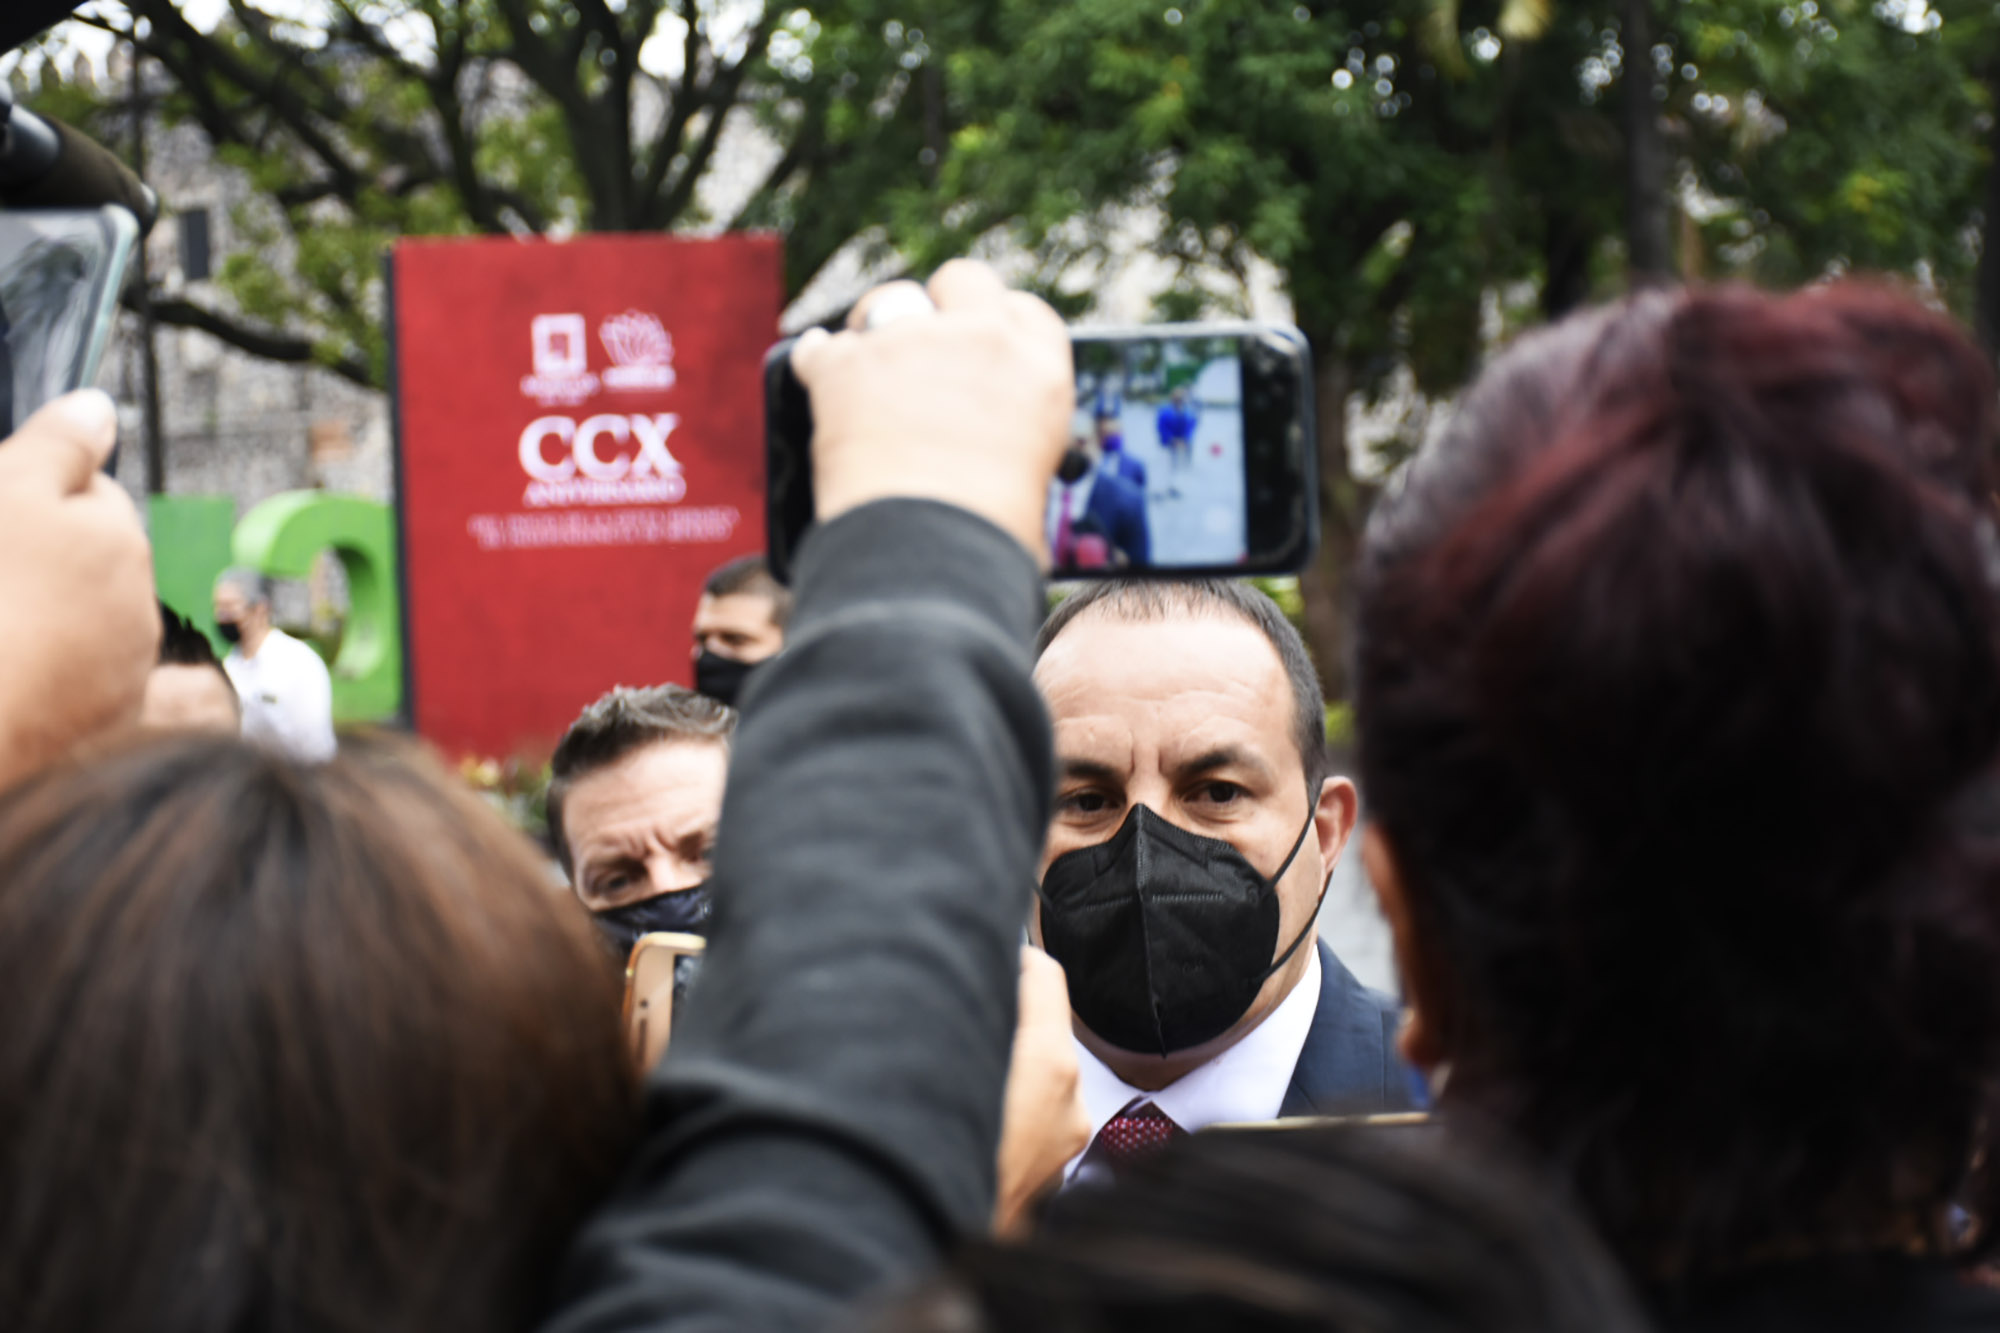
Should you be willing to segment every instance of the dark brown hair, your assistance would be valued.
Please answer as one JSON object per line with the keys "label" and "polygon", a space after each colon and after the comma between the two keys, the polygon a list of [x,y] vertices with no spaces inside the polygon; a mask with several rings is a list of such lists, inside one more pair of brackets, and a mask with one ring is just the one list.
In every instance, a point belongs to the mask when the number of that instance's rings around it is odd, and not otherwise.
{"label": "dark brown hair", "polygon": [[710,573],[704,583],[702,594],[718,598],[736,595],[748,595],[766,598],[771,604],[771,620],[780,631],[787,626],[793,605],[793,592],[771,576],[766,558],[761,555],[748,555],[727,562]]}
{"label": "dark brown hair", "polygon": [[13,1333],[132,1329],[176,1333],[239,1329],[499,1330],[531,1327],[568,1236],[607,1185],[636,1132],[636,1094],[600,945],[571,896],[554,890],[532,850],[479,801],[408,744],[348,735],[332,763],[301,767],[226,738],[157,738],[33,780],[0,800],[0,1198],[0,1322]]}
{"label": "dark brown hair", "polygon": [[2000,742],[2000,553],[1991,508],[1995,387],[1982,356],[1950,321],[1883,287],[1846,284],[1782,297],[1737,288],[1644,296],[1528,338],[1494,364],[1370,522],[1359,585],[1357,716],[1363,792],[1403,871],[1420,976],[1410,977],[1452,1065],[1444,1103],[1493,1115],[1566,1172],[1614,1245],[1651,1275],[1692,1275],[1780,1256],[1950,1243],[1946,1211],[1961,1199],[1987,1224],[1999,1218],[1989,1181],[1971,1175],[2000,1122],[2000,808],[1991,777]]}
{"label": "dark brown hair", "polygon": [[1426,1128],[1345,1125],[1198,1134],[1103,1186],[1073,1190],[1059,1197],[1035,1235],[1014,1244],[967,1244],[925,1289],[866,1326],[872,1333],[1042,1333],[1053,1330],[1099,1333],[1327,1333],[1382,1329],[1405,1333],[1639,1333],[1647,1326],[1619,1273],[1587,1226],[1528,1172],[1488,1146]]}

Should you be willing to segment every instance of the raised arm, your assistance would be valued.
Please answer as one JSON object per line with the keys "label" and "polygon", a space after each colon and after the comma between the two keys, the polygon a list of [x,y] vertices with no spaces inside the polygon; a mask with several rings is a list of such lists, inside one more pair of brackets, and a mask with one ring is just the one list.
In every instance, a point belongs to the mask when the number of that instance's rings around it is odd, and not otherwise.
{"label": "raised arm", "polygon": [[1066,338],[1047,308],[1004,293],[985,270],[954,265],[931,283],[941,312],[800,347],[798,368],[815,395],[815,480],[824,522],[802,550],[788,649],[760,672],[746,699],[721,826],[711,952],[669,1055],[648,1084],[646,1145],[616,1197],[583,1234],[565,1275],[552,1330],[815,1328],[856,1297],[921,1273],[956,1234],[984,1229],[994,1209],[994,1159],[1014,1016],[1019,938],[1051,793],[1050,731],[1029,676],[1028,640],[1043,610],[1038,563],[1043,493],[1062,447],[1072,390]]}

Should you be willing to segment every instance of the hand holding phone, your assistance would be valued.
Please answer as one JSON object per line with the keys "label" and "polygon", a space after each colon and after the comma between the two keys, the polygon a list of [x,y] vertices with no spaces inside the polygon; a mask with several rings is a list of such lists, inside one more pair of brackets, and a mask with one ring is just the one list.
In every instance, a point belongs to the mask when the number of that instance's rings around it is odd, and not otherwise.
{"label": "hand holding phone", "polygon": [[[1053,577],[1101,577],[1153,573],[1183,576],[1288,573],[1304,567],[1317,544],[1317,475],[1309,350],[1301,334],[1286,325],[1222,322],[1116,330],[1075,330],[1069,335],[1075,387],[1063,452],[1041,516],[1041,540]],[[782,578],[815,512],[816,420],[785,343],[773,349],[766,367],[769,556],[774,574]],[[1007,387],[1006,368],[961,356],[949,359],[956,376],[891,377],[872,385],[860,404],[872,419],[895,419],[897,392],[957,402],[955,420],[1008,420],[980,391]]]}
{"label": "hand holding phone", "polygon": [[[940,269],[926,288],[932,309],[907,282],[877,288],[855,308],[855,328],[835,336],[817,330],[796,342],[786,372],[813,420],[815,438],[796,475],[809,482],[808,516],[826,520],[878,498],[927,498],[965,509],[996,524],[1038,556],[1042,547],[1039,495],[1061,452],[1071,401],[1070,363],[1060,320],[1044,302],[1009,289],[984,265],[956,260]],[[870,316],[886,301],[908,313],[888,323]]]}

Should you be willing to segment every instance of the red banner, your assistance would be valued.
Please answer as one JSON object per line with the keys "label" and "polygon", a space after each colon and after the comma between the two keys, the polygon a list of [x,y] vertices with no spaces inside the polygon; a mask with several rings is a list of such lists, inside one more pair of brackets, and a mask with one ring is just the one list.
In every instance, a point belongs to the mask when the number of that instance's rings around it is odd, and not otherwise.
{"label": "red banner", "polygon": [[689,627],[703,577],[721,562],[764,548],[761,359],[775,336],[782,297],[780,244],[770,237],[591,236],[558,243],[501,238],[402,241],[392,255],[401,528],[410,707],[418,730],[450,754],[504,755],[551,744],[584,705],[613,685],[690,681]]}

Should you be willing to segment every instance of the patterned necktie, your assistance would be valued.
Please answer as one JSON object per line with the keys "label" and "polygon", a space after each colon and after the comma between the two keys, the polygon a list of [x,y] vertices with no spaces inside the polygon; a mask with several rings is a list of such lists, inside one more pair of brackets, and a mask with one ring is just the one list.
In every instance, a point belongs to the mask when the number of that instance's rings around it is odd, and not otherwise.
{"label": "patterned necktie", "polygon": [[1150,1101],[1121,1112],[1110,1119],[1099,1132],[1090,1149],[1090,1156],[1105,1162],[1115,1169],[1156,1153],[1175,1139],[1186,1135],[1187,1131]]}

